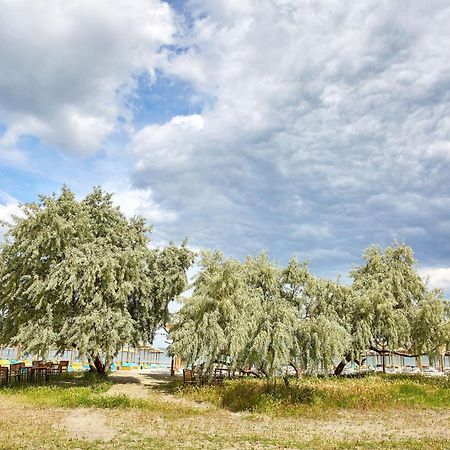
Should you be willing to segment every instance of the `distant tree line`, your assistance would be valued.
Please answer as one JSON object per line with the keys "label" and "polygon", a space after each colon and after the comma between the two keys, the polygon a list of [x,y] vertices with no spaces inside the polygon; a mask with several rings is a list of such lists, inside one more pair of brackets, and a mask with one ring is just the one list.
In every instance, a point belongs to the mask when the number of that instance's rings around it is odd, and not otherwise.
{"label": "distant tree line", "polygon": [[[216,361],[226,361],[233,370],[252,368],[263,376],[272,377],[289,365],[297,371],[317,372],[321,369],[340,373],[348,361],[360,361],[364,351],[373,350],[384,356],[387,352],[402,351],[412,355],[437,355],[450,344],[449,308],[441,290],[429,290],[416,271],[413,253],[409,246],[396,244],[384,250],[373,246],[364,251],[365,264],[351,271],[352,285],[316,278],[310,272],[307,261],[298,261],[294,256],[285,268],[271,261],[265,252],[244,262],[225,258],[218,252],[202,254],[191,297],[179,297],[188,287],[187,270],[193,264],[195,255],[184,241],[179,247],[172,243],[161,249],[149,248],[149,228],[143,218],[127,219],[112,202],[112,195],[96,188],[81,201],[67,187],[63,187],[59,195],[41,196],[38,201],[22,205],[22,215],[8,224],[8,233],[0,248],[0,345],[18,345],[23,354],[44,354],[50,346],[60,351],[75,350],[88,359],[91,370],[106,373],[123,344],[151,342],[157,329],[170,323],[171,353],[178,355],[189,365],[201,365],[206,374],[211,374]],[[178,298],[182,303],[182,309],[171,319],[168,309],[169,302]]]}

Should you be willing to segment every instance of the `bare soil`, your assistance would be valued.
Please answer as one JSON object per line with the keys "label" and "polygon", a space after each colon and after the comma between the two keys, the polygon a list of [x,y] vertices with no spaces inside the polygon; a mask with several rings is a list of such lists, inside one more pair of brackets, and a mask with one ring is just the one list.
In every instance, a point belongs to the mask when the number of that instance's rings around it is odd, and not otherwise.
{"label": "bare soil", "polygon": [[104,414],[100,411],[93,409],[77,408],[70,411],[59,426],[68,433],[70,437],[78,439],[85,439],[91,441],[111,441],[118,433],[118,431],[107,424],[107,420]]}
{"label": "bare soil", "polygon": [[113,386],[104,395],[125,395],[133,399],[142,399],[148,402],[149,408],[55,408],[31,405],[15,402],[13,398],[0,394],[0,448],[10,449],[35,448],[80,448],[84,449],[133,448],[251,449],[266,448],[342,448],[385,448],[391,444],[393,448],[424,448],[443,449],[450,448],[450,408],[433,409],[429,408],[372,410],[341,410],[315,417],[281,417],[243,412],[236,413],[205,403],[201,403],[171,394],[166,384],[173,379],[167,373],[125,372],[113,374]]}

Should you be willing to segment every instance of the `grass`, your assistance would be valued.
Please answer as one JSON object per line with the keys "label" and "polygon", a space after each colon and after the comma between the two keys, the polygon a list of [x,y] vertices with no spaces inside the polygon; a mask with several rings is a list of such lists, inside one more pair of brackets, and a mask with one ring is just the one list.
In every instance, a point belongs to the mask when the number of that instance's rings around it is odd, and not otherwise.
{"label": "grass", "polygon": [[69,374],[53,378],[50,383],[32,384],[25,384],[19,383],[1,388],[0,393],[13,401],[26,405],[33,405],[37,407],[76,408],[78,407],[108,409],[131,408],[149,411],[156,411],[167,416],[173,415],[182,416],[194,416],[198,413],[197,409],[181,405],[172,405],[165,402],[159,397],[154,395],[152,399],[132,398],[124,394],[109,394],[108,390],[114,385],[108,378],[89,373],[75,375]]}
{"label": "grass", "polygon": [[215,386],[191,387],[179,390],[179,395],[195,400],[209,402],[219,407],[223,407],[235,412],[242,411],[248,411],[277,414],[316,414],[321,411],[327,411],[331,409],[366,409],[418,407],[445,408],[450,407],[450,378],[436,379],[413,376],[397,376],[376,374],[361,378],[320,378],[306,377],[299,380],[292,379],[288,387],[282,382],[268,383],[263,380],[252,379],[227,381],[223,385]]}
{"label": "grass", "polygon": [[[0,449],[44,448],[49,449],[108,449],[119,448],[150,449],[202,448],[209,449],[231,448],[304,449],[444,449],[450,448],[450,380],[409,377],[385,377],[377,375],[359,379],[320,378],[304,378],[299,381],[292,379],[288,389],[281,381],[269,384],[260,380],[238,380],[215,386],[181,388],[180,382],[163,383],[149,388],[142,399],[126,394],[132,391],[124,381],[93,377],[67,375],[43,385],[19,385],[0,388]],[[98,418],[115,433],[111,439],[86,440],[80,436],[71,434],[61,424],[74,415],[91,418],[96,428]]]}

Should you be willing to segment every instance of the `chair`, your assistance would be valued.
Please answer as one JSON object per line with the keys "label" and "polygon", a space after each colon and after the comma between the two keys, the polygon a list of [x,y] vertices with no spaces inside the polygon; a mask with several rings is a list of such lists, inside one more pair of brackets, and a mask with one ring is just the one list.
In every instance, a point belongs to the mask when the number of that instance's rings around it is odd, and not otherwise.
{"label": "chair", "polygon": [[183,384],[190,384],[194,385],[197,384],[201,384],[201,379],[199,371],[196,369],[183,369]]}
{"label": "chair", "polygon": [[32,367],[26,366],[25,363],[22,363],[22,366],[20,370],[20,380],[23,381],[23,380],[27,381],[31,381],[32,377]]}
{"label": "chair", "polygon": [[212,379],[212,383],[217,384],[221,384],[226,378],[230,379],[231,377],[230,371],[229,368],[225,367],[214,368],[214,374]]}
{"label": "chair", "polygon": [[8,384],[9,378],[9,368],[7,367],[0,366],[0,384]]}
{"label": "chair", "polygon": [[11,364],[9,368],[9,380],[21,381],[23,377],[23,373],[22,369],[25,367],[24,363],[14,363],[16,364]]}
{"label": "chair", "polygon": [[68,371],[68,369],[70,361],[66,360],[64,360],[59,362],[59,373],[69,372]]}
{"label": "chair", "polygon": [[60,367],[59,363],[55,363],[52,361],[50,361],[45,364],[45,365],[47,369],[47,375],[52,375],[61,373],[60,372]]}

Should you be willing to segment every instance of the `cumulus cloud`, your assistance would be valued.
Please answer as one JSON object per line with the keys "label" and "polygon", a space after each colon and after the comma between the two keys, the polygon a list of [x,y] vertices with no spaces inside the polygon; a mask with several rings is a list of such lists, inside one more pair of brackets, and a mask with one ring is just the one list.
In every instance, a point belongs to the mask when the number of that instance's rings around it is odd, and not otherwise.
{"label": "cumulus cloud", "polygon": [[[365,0],[351,4],[326,0],[315,2],[291,0],[187,0],[177,16],[169,4],[158,0],[75,2],[18,0],[0,5],[0,122],[7,125],[0,139],[0,154],[16,164],[25,159],[19,141],[30,134],[63,151],[91,154],[125,122],[131,142],[114,141],[115,153],[101,160],[112,184],[118,172],[128,180],[128,173],[110,158],[129,153],[136,163],[130,186],[119,186],[119,202],[129,215],[139,213],[165,229],[155,239],[162,242],[190,237],[191,245],[203,248],[223,248],[226,253],[240,257],[266,247],[276,259],[287,259],[293,252],[312,259],[313,269],[347,272],[352,263],[358,263],[362,249],[371,243],[388,244],[394,239],[412,244],[421,263],[428,267],[448,267],[450,220],[450,93],[450,64],[448,60],[450,9],[446,1],[419,2]],[[161,76],[172,81],[173,90],[188,85],[197,109],[177,107],[172,115],[156,114],[143,126],[145,114],[133,124],[134,107],[151,108],[135,91],[138,76],[145,72],[150,82]],[[125,101],[135,94],[132,108]]]}
{"label": "cumulus cloud", "polygon": [[0,191],[0,244],[3,240],[5,234],[7,230],[7,226],[2,223],[11,223],[13,216],[20,216],[22,213],[19,204],[18,200],[8,194],[4,192]]}
{"label": "cumulus cloud", "polygon": [[450,267],[425,267],[419,270],[421,275],[424,279],[428,280],[430,287],[438,289],[443,289],[448,296],[450,293]]}
{"label": "cumulus cloud", "polygon": [[113,199],[114,203],[118,205],[123,213],[128,217],[140,216],[146,218],[150,224],[160,224],[175,221],[177,217],[176,212],[169,210],[164,210],[159,204],[154,201],[151,190],[142,190],[129,188],[125,190],[123,189],[114,195]]}
{"label": "cumulus cloud", "polygon": [[[176,171],[183,170],[190,165],[196,149],[195,144],[197,134],[204,128],[203,119],[201,115],[191,115],[189,116],[176,116],[167,123],[160,125],[150,125],[145,127],[134,135],[133,140],[133,151],[141,156],[137,167],[145,169],[149,163],[154,169],[161,168],[175,169]],[[148,152],[149,147],[152,151]]]}
{"label": "cumulus cloud", "polygon": [[174,15],[168,4],[159,0],[137,0],[130,2],[123,0],[111,2],[104,0],[90,1],[40,0],[34,1],[19,0],[0,2],[0,123],[5,124],[8,142],[0,143],[0,151],[10,156],[11,162],[17,162],[18,152],[16,147],[21,137],[31,135],[43,141],[46,145],[74,153],[89,154],[99,149],[107,136],[117,129],[118,119],[128,120],[131,113],[125,103],[126,96],[132,94],[138,74],[147,73],[151,79],[158,64],[159,47],[172,43],[175,30]]}
{"label": "cumulus cloud", "polygon": [[[421,259],[446,260],[450,249],[446,235],[438,228],[449,222],[449,171],[450,97],[446,88],[450,80],[450,66],[448,59],[450,9],[445,2],[379,2],[368,0],[354,4],[327,1],[311,2],[280,0],[211,2],[204,0],[192,0],[187,3],[192,19],[179,40],[177,50],[165,49],[164,72],[192,84],[200,95],[213,100],[197,115],[145,127],[132,140],[130,147],[138,159],[133,182],[140,187],[151,186],[179,211],[179,222],[173,231],[189,229],[201,245],[226,246],[231,253],[240,254],[259,248],[276,248],[276,256],[295,251],[319,258],[321,264],[350,266],[371,241],[385,245],[393,239],[405,240],[416,248]],[[330,262],[330,254],[339,255]]]}

